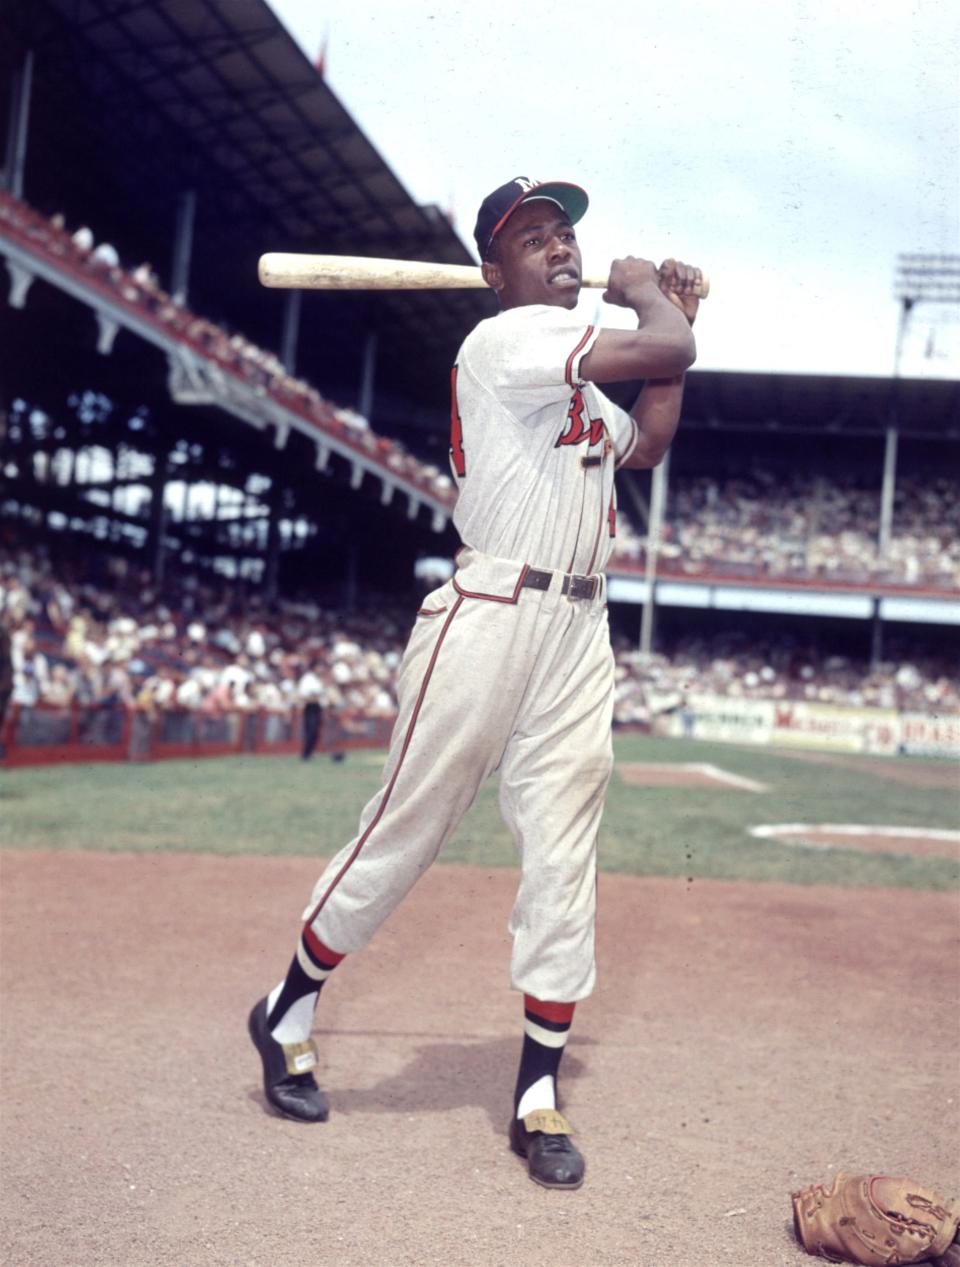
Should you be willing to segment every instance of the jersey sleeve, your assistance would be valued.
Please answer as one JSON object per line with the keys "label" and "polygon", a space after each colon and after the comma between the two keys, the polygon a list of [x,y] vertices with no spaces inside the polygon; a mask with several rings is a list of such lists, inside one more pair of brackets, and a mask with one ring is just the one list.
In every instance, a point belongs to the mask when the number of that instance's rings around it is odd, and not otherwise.
{"label": "jersey sleeve", "polygon": [[639,427],[631,415],[613,402],[593,384],[589,384],[584,391],[590,394],[591,416],[602,415],[608,436],[612,440],[616,468],[620,467],[632,453],[639,437]]}
{"label": "jersey sleeve", "polygon": [[615,463],[617,470],[628,459],[636,446],[639,436],[638,424],[630,415],[615,405],[610,405],[610,411],[613,417],[608,423],[608,427],[614,446]]}
{"label": "jersey sleeve", "polygon": [[599,328],[579,319],[564,309],[536,305],[512,309],[482,323],[467,340],[461,350],[459,364],[487,391],[520,420],[526,420],[548,405],[568,401],[573,388],[582,384],[581,363],[599,335]]}

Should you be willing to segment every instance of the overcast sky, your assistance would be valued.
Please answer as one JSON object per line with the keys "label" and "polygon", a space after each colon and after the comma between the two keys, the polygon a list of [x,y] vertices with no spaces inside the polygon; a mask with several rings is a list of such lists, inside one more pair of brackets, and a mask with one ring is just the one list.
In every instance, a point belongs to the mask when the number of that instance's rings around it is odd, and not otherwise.
{"label": "overcast sky", "polygon": [[[960,7],[952,0],[726,0],[677,0],[647,7],[635,0],[457,3],[453,0],[367,0],[349,7],[306,0],[272,0],[277,14],[313,60],[326,38],[326,81],[414,198],[454,211],[458,233],[471,246],[476,207],[488,191],[514,176],[575,181],[587,189],[592,205],[578,229],[586,268],[604,270],[615,255],[677,256],[709,272],[713,289],[697,323],[700,368],[888,375],[893,371],[899,308],[892,292],[898,252],[960,253]],[[960,310],[927,304],[913,309],[901,365],[904,375],[960,377]],[[586,292],[581,303],[592,316],[597,292]],[[605,309],[604,319],[623,320],[617,310]]]}

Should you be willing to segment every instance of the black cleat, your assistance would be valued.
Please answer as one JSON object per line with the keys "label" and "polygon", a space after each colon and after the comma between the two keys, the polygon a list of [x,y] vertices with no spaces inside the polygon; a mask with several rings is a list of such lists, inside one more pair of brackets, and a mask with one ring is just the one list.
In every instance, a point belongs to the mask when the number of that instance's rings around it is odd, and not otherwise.
{"label": "black cleat", "polygon": [[269,1103],[284,1115],[303,1122],[324,1122],[329,1114],[329,1105],[325,1095],[319,1089],[311,1071],[317,1064],[316,1048],[312,1040],[297,1044],[281,1044],[272,1037],[267,1028],[267,1001],[265,997],[255,1005],[248,1018],[248,1031],[262,1061],[264,1093]]}
{"label": "black cleat", "polygon": [[509,1130],[510,1147],[520,1156],[526,1158],[531,1179],[545,1187],[573,1189],[579,1188],[584,1180],[585,1160],[570,1139],[571,1126],[557,1110],[535,1110],[523,1119],[513,1118]]}

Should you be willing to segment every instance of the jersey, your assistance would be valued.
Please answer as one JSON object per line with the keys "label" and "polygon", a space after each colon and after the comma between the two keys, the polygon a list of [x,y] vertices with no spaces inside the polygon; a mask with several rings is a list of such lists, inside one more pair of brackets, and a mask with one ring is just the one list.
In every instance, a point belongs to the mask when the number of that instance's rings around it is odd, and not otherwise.
{"label": "jersey", "polygon": [[538,567],[583,574],[602,571],[614,546],[616,500],[613,471],[629,456],[639,436],[636,422],[581,377],[581,364],[600,332],[564,307],[529,305],[510,309],[479,323],[461,345],[452,376],[450,461],[460,495],[452,518],[464,544],[486,554]]}

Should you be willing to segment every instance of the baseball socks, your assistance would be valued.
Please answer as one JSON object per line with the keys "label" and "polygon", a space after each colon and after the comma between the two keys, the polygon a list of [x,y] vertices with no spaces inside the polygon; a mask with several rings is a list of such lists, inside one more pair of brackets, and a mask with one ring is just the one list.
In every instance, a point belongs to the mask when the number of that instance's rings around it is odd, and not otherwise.
{"label": "baseball socks", "polygon": [[514,1152],[526,1159],[529,1177],[545,1187],[575,1189],[582,1185],[585,1172],[585,1160],[570,1139],[571,1128],[556,1106],[556,1078],[576,1004],[542,1001],[524,994],[524,1038],[514,1100],[514,1113],[509,1130],[510,1145]]}
{"label": "baseball socks", "polygon": [[556,1077],[573,1018],[575,1004],[540,1001],[529,995],[524,995],[524,1038],[514,1099],[515,1116],[521,1119],[537,1109],[556,1110]]}
{"label": "baseball socks", "polygon": [[332,951],[319,940],[309,926],[305,926],[286,977],[267,995],[266,1024],[272,1038],[282,1044],[307,1043],[310,1038],[314,1013],[319,994],[327,978],[345,956]]}
{"label": "baseball socks", "polygon": [[263,999],[254,1006],[247,1023],[250,1036],[261,1057],[265,1095],[272,1105],[287,1116],[303,1121],[324,1121],[328,1115],[328,1105],[312,1074],[318,1063],[316,1047],[310,1036],[316,1003],[326,979],[344,956],[325,946],[307,924],[303,931],[286,977]]}

